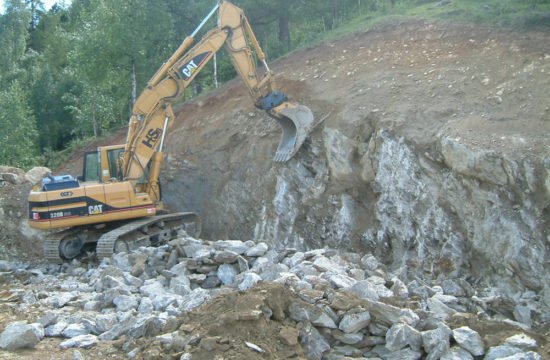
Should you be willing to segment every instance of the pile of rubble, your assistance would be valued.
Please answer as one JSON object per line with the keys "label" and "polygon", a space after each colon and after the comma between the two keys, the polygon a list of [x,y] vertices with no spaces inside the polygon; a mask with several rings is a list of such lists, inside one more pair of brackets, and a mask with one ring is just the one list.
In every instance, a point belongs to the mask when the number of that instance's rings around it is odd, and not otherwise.
{"label": "pile of rubble", "polygon": [[[70,264],[45,266],[30,269],[28,265],[0,262],[3,275],[29,273],[26,288],[10,292],[19,299],[17,307],[21,313],[36,308],[42,314],[35,322],[9,322],[0,336],[0,347],[8,350],[35,346],[43,337],[58,337],[67,339],[58,344],[62,348],[90,348],[102,342],[116,341],[129,358],[142,357],[157,348],[160,356],[185,359],[202,359],[201,351],[232,351],[241,346],[251,359],[255,353],[269,359],[269,353],[286,353],[285,357],[320,359],[368,358],[395,359],[474,359],[541,359],[539,353],[546,340],[530,331],[530,326],[538,326],[548,312],[526,294],[517,301],[474,289],[465,279],[445,280],[438,286],[424,284],[420,280],[404,281],[392,274],[372,255],[344,254],[328,249],[299,252],[294,249],[274,250],[264,243],[234,240],[205,241],[184,235],[159,248],[142,248],[130,254],[120,253],[97,264],[84,264],[74,261]],[[262,326],[273,327],[274,338],[264,339],[248,330]],[[487,339],[485,332],[491,325],[495,328],[507,328],[506,337]],[[233,338],[240,327],[246,327],[249,338],[238,342]],[[496,312],[506,308],[516,315],[516,320],[511,320]],[[216,301],[229,302],[223,310],[213,305]],[[213,318],[208,323],[198,317],[201,312]],[[249,296],[238,305],[231,298]],[[225,324],[226,330],[213,330]]]}

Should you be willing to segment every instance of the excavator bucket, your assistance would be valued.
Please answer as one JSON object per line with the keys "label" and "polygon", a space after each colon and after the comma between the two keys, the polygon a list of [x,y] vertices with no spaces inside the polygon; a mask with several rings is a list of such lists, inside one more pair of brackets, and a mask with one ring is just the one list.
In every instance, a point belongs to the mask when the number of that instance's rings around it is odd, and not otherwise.
{"label": "excavator bucket", "polygon": [[285,162],[292,158],[300,148],[313,127],[314,117],[312,112],[308,107],[290,102],[286,102],[274,108],[269,112],[272,117],[277,120],[282,127],[283,131],[274,159],[275,162]]}

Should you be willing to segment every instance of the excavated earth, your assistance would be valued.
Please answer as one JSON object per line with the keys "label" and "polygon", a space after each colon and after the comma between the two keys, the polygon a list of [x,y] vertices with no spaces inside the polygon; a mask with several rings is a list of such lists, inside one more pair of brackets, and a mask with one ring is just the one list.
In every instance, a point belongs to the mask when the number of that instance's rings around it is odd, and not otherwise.
{"label": "excavated earth", "polygon": [[[460,296],[441,285],[450,281],[468,289],[468,312],[474,317],[467,324],[481,333],[487,346],[501,343],[518,328],[535,330],[541,356],[549,358],[545,346],[550,318],[550,169],[550,35],[546,32],[525,32],[437,22],[392,22],[311,48],[301,49],[272,64],[280,86],[296,101],[313,109],[318,125],[297,155],[284,165],[271,162],[281,131],[276,122],[253,107],[244,86],[237,80],[180,107],[175,124],[170,132],[162,181],[165,202],[173,211],[198,211],[203,221],[203,239],[238,239],[262,242],[284,253],[329,248],[378,259],[380,272],[365,274],[384,279],[386,288],[393,289],[397,279],[410,288],[417,283],[430,284],[430,296]],[[223,314],[255,293],[245,292],[219,298],[182,317],[198,327],[178,330],[187,334],[197,330],[202,335],[181,348],[192,349],[193,358],[208,358],[204,350],[222,358],[280,358],[235,345],[229,334],[239,322],[210,327]],[[275,323],[258,319],[234,333],[236,338],[264,347],[269,354],[316,357],[307,342],[315,327],[297,315],[298,325],[279,318]],[[1,188],[2,258],[36,261],[39,236],[24,225],[26,193],[30,187],[24,184]],[[90,356],[125,356],[133,345],[152,349],[166,339],[154,339],[151,344],[114,345],[101,342]],[[282,335],[284,347],[260,341],[264,337],[280,336],[283,327],[300,334],[298,345]],[[76,153],[58,173],[80,173],[82,153]],[[10,307],[10,319],[34,320],[41,314],[24,315],[18,307]],[[126,132],[121,132],[92,145],[122,143]],[[266,285],[253,291],[288,296],[296,296]],[[331,347],[338,346],[342,334],[322,332]],[[495,316],[513,328],[509,333],[487,319]],[[2,287],[11,291],[14,285],[27,286],[24,280],[11,279]],[[46,353],[59,344],[42,341],[37,347]],[[452,329],[466,324],[467,320],[447,319],[447,324]],[[345,276],[364,281],[348,266]],[[333,318],[342,322],[344,314],[333,308]],[[435,328],[409,323],[425,332]],[[4,353],[0,357],[16,358],[22,354]],[[368,353],[383,358],[392,358],[386,353]],[[333,299],[325,290],[324,298],[329,304]],[[171,351],[171,357],[188,355]],[[52,349],[53,358],[59,358],[60,353]],[[409,309],[411,304],[392,304]]]}

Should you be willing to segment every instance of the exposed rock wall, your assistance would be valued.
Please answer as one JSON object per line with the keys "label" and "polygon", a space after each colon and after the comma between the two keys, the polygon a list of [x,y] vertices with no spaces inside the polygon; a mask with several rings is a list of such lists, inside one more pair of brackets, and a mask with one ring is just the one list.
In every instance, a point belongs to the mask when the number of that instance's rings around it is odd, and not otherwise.
{"label": "exposed rock wall", "polygon": [[292,246],[303,249],[325,246],[373,252],[394,269],[401,268],[403,276],[442,277],[471,277],[472,281],[484,279],[511,292],[527,288],[539,292],[550,284],[550,277],[544,268],[549,256],[548,225],[549,181],[548,164],[537,158],[512,159],[495,152],[477,149],[461,144],[460,140],[443,136],[433,149],[425,151],[386,129],[379,129],[366,141],[357,141],[332,128],[324,128],[321,139],[316,139],[295,159],[284,166],[272,167],[263,173],[246,160],[242,170],[259,175],[229,180],[220,185],[210,178],[208,187],[219,189],[206,200],[215,206],[206,207],[206,228],[210,236],[219,237],[252,238],[280,246]]}

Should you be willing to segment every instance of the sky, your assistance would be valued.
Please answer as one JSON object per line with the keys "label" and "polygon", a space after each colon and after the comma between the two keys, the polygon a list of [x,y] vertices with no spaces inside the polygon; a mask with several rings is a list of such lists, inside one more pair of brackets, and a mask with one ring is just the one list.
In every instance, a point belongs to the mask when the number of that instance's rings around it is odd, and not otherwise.
{"label": "sky", "polygon": [[[60,0],[43,0],[46,10],[50,9],[56,2],[59,3],[63,2]],[[0,0],[0,13],[4,13],[4,0]],[[65,4],[68,5],[72,2],[69,0],[65,0]]]}

